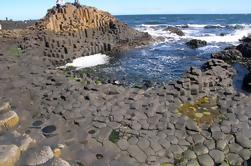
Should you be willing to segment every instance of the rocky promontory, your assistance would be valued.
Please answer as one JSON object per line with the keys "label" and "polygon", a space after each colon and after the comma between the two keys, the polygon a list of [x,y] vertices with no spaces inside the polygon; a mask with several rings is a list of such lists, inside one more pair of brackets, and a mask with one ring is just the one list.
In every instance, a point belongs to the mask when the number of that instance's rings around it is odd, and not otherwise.
{"label": "rocky promontory", "polygon": [[33,166],[37,165],[60,166],[143,166],[170,166],[174,165],[189,166],[204,166],[227,165],[239,166],[246,165],[250,162],[251,152],[251,102],[251,96],[236,90],[233,84],[233,79],[236,74],[235,69],[229,64],[223,61],[226,56],[228,60],[235,56],[245,56],[249,47],[249,39],[244,40],[239,50],[222,52],[218,55],[222,59],[212,59],[208,61],[200,68],[191,67],[180,79],[159,87],[152,87],[144,89],[111,84],[104,84],[88,80],[86,76],[79,78],[67,75],[66,71],[57,69],[55,64],[63,64],[73,58],[101,52],[109,53],[124,46],[132,46],[146,44],[143,39],[150,40],[149,35],[133,30],[107,13],[89,7],[66,4],[66,6],[51,9],[45,18],[32,27],[24,30],[25,33],[20,36],[0,36],[1,45],[0,52],[0,166],[26,165]]}
{"label": "rocky promontory", "polygon": [[[151,40],[151,36],[149,34],[137,31],[122,23],[110,14],[92,7],[82,6],[78,6],[71,4],[66,4],[65,6],[55,7],[49,10],[46,16],[33,27],[31,29],[36,32],[37,37],[35,38],[43,49],[44,59],[50,61],[54,64],[64,64],[71,61],[73,59],[82,56],[92,55],[98,53],[104,53],[111,54],[117,51],[131,47],[134,47],[148,44]],[[30,42],[26,41],[26,43],[23,47],[29,46]]]}

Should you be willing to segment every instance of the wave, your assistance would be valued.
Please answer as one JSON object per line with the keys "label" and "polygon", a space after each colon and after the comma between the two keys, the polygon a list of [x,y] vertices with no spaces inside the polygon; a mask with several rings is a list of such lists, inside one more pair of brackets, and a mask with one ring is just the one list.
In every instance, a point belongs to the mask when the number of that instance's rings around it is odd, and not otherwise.
{"label": "wave", "polygon": [[246,29],[242,30],[238,30],[231,34],[230,34],[223,36],[218,36],[214,34],[212,34],[208,36],[201,36],[199,37],[189,36],[188,39],[189,37],[195,39],[204,40],[208,42],[209,43],[225,43],[238,44],[240,39],[242,39],[244,37],[249,35],[250,33],[251,35],[251,29]]}
{"label": "wave", "polygon": [[[187,24],[188,28],[181,28],[181,29],[185,34],[186,35],[182,37],[164,30],[166,27],[171,26],[167,24],[155,25],[146,24],[142,24],[136,27],[136,29],[140,31],[147,32],[156,39],[157,42],[155,44],[186,39],[198,39],[207,41],[209,43],[226,43],[237,44],[244,36],[248,36],[251,32],[251,24],[230,24],[226,25],[214,24]],[[206,31],[203,29],[214,29],[221,29],[218,31],[212,30]],[[179,27],[183,27],[186,25],[170,25],[173,26]]]}
{"label": "wave", "polygon": [[109,62],[109,57],[107,55],[103,54],[97,54],[93,55],[81,57],[74,59],[72,63],[69,63],[64,66],[67,67],[75,67],[77,70],[85,68],[92,67],[99,65],[105,64]]}

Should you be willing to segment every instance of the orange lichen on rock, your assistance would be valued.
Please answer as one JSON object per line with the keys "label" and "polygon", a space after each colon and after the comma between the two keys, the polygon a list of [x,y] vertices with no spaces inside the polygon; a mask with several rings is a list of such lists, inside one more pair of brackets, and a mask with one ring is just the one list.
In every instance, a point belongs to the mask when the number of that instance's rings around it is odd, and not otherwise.
{"label": "orange lichen on rock", "polygon": [[188,103],[184,104],[178,109],[181,114],[186,116],[195,121],[198,125],[203,124],[207,124],[211,125],[215,120],[219,113],[217,110],[218,107],[217,106],[216,98],[210,97],[204,97],[199,99],[194,103],[192,104]]}

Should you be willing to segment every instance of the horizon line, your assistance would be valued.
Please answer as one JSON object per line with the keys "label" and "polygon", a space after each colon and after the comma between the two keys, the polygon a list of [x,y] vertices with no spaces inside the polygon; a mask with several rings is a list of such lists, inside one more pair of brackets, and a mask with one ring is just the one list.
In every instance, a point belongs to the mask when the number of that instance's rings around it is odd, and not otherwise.
{"label": "horizon line", "polygon": [[[117,16],[140,16],[149,15],[147,16],[152,15],[251,15],[251,13],[169,13],[163,14],[165,13],[160,14],[154,13],[156,14],[112,14],[110,15]],[[7,17],[4,18],[8,18],[8,21],[26,21],[39,20],[43,18],[44,16],[40,18],[28,19],[14,19]],[[0,21],[6,21],[6,19],[2,18],[0,18]]]}

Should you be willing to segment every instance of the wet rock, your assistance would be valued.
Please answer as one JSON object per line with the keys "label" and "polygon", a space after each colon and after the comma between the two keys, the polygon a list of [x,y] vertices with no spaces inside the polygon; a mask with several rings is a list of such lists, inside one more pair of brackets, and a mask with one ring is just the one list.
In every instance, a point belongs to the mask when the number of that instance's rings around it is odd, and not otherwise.
{"label": "wet rock", "polygon": [[32,127],[36,128],[40,128],[43,123],[44,122],[40,120],[36,120],[38,121],[35,121],[32,123]]}
{"label": "wet rock", "polygon": [[251,42],[251,35],[247,36],[249,37],[243,37],[245,38],[241,39],[241,42],[247,43]]}
{"label": "wet rock", "polygon": [[251,58],[251,42],[249,43],[245,43],[241,44],[238,46],[237,47],[238,50],[242,53],[243,57],[250,58]]}
{"label": "wet rock", "polygon": [[57,128],[55,127],[57,126],[51,125],[47,126],[42,129],[43,134],[47,137],[53,136],[57,134],[55,133]]}
{"label": "wet rock", "polygon": [[24,163],[22,164],[32,166],[44,164],[45,163],[54,157],[54,154],[52,150],[49,146],[42,146],[44,147],[39,147],[36,149],[31,149],[28,151],[27,152],[27,156],[25,156],[24,161]]}
{"label": "wet rock", "polygon": [[165,27],[164,31],[170,31],[168,32],[173,33],[179,36],[185,36],[184,32],[178,28],[176,27],[170,27],[170,26],[166,28]]}
{"label": "wet rock", "polygon": [[193,49],[200,48],[198,47],[203,47],[207,45],[207,42],[205,41],[194,39],[190,40],[190,41],[186,43],[186,45]]}
{"label": "wet rock", "polygon": [[0,114],[0,128],[7,129],[7,130],[13,128],[17,126],[19,122],[19,116],[15,113],[17,112],[12,111],[8,111],[10,112],[5,112],[4,114]]}
{"label": "wet rock", "polygon": [[244,77],[242,88],[245,90],[250,91],[251,91],[251,73],[250,73],[248,74]]}
{"label": "wet rock", "polygon": [[221,59],[225,61],[231,61],[240,60],[242,58],[242,54],[239,50],[235,49],[227,49],[229,50],[220,51],[222,52],[213,53],[211,57],[217,59]]}
{"label": "wet rock", "polygon": [[20,152],[19,148],[15,145],[0,145],[0,166],[14,166],[17,161],[19,160],[20,156]]}

